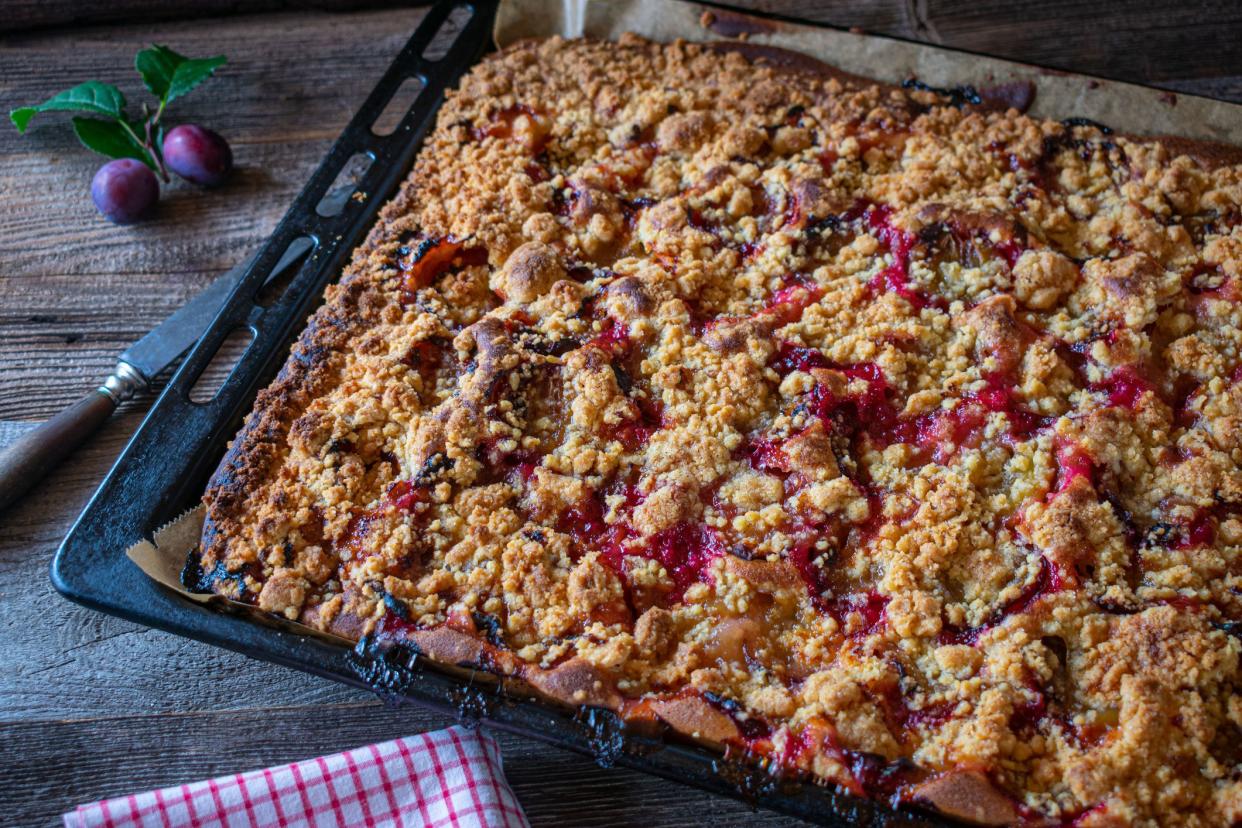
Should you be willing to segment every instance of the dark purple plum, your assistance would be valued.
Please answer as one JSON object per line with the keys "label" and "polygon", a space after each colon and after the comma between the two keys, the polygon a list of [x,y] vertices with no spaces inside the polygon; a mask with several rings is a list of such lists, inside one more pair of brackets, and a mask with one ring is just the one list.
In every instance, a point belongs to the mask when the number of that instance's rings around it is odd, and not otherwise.
{"label": "dark purple plum", "polygon": [[148,166],[134,159],[124,158],[111,161],[101,167],[94,177],[91,186],[91,196],[98,210],[111,221],[118,224],[130,224],[143,218],[153,209],[159,198],[159,187],[155,175]]}
{"label": "dark purple plum", "polygon": [[165,163],[170,170],[187,181],[205,187],[213,187],[222,183],[232,168],[233,162],[230,146],[221,135],[207,128],[192,124],[177,126],[168,131],[163,140],[162,152]]}

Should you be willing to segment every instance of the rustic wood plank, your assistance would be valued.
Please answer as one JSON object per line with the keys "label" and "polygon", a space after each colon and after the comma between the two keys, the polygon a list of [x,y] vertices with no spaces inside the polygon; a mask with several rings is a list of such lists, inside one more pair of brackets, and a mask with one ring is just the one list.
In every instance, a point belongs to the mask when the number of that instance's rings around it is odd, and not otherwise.
{"label": "rustic wood plank", "polygon": [[26,137],[7,126],[0,130],[0,151],[5,157],[6,238],[0,244],[5,255],[7,277],[53,272],[57,260],[65,272],[82,275],[128,272],[164,273],[227,268],[266,234],[422,16],[422,9],[352,14],[350,27],[356,38],[324,39],[323,32],[337,30],[335,14],[288,15],[277,30],[269,17],[232,19],[205,26],[185,23],[93,29],[74,37],[75,48],[64,55],[64,38],[55,34],[21,34],[0,38],[0,109],[29,103],[89,76],[118,84],[134,104],[148,97],[131,67],[134,50],[157,39],[192,55],[228,52],[231,62],[203,89],[175,104],[172,123],[201,122],[218,130],[232,142],[238,173],[220,190],[203,192],[179,180],[165,187],[158,220],[126,228],[112,226],[98,218],[86,193],[101,159],[80,149],[64,117],[54,113],[35,121]]}
{"label": "rustic wood plank", "polygon": [[[26,139],[0,129],[0,151],[7,159],[0,186],[0,332],[0,443],[9,441],[92,386],[112,367],[117,352],[259,244],[418,19],[417,10],[350,14],[348,26],[327,14],[264,16],[216,21],[10,36],[0,40],[0,107],[25,103],[88,75],[126,81],[126,92],[138,91],[123,69],[138,46],[158,39],[192,54],[213,53],[224,42],[232,61],[210,96],[188,99],[184,120],[206,122],[231,137],[240,172],[223,190],[203,194],[177,184],[167,190],[158,220],[133,228],[117,228],[98,220],[85,194],[98,160],[79,149],[63,125],[37,127]],[[0,672],[0,750],[19,759],[0,788],[0,811],[11,824],[49,824],[59,812],[88,799],[291,760],[447,724],[446,720],[418,711],[388,712],[366,693],[125,622],[72,605],[55,595],[46,576],[51,554],[98,481],[141,420],[152,394],[126,405],[93,440],[0,520],[0,633],[7,670]],[[698,813],[722,814],[725,824],[750,824],[751,814],[734,803],[628,773],[606,773],[581,758],[509,737],[510,774],[536,824],[618,824],[618,809],[639,821],[666,825],[691,824]],[[277,709],[231,711],[261,701]],[[769,814],[759,822],[782,824]]]}
{"label": "rustic wood plank", "polygon": [[[736,5],[997,55],[1063,69],[1171,86],[1236,71],[1242,59],[1242,7],[1227,0],[1172,5],[1158,0],[1133,0],[1122,7],[1104,0],[1058,0],[1042,3],[1016,3],[1009,0],[807,0],[733,0]],[[116,20],[140,21],[312,5],[319,8],[340,9],[396,4],[401,0],[315,0],[311,4],[272,0],[35,0],[11,0],[0,30]],[[1236,86],[1225,89],[1231,100],[1242,100]],[[1207,86],[1200,94],[1211,94]]]}
{"label": "rustic wood plank", "polygon": [[[285,0],[170,1],[136,0],[17,0],[6,5],[4,26],[45,24],[56,15],[143,17],[129,25],[0,34],[0,110],[28,103],[89,76],[118,82],[134,100],[143,96],[129,63],[138,47],[157,41],[191,54],[228,53],[231,62],[207,90],[185,99],[179,118],[206,123],[231,138],[240,168],[224,189],[204,194],[178,183],[167,189],[158,220],[133,228],[117,228],[97,218],[85,192],[99,160],[78,148],[66,126],[46,121],[25,137],[0,126],[0,342],[0,445],[80,396],[111,369],[117,352],[260,243],[421,15],[418,9],[285,13],[154,23],[149,16],[288,6]],[[150,394],[126,405],[99,435],[0,520],[0,644],[7,669],[0,672],[0,750],[13,759],[0,792],[0,823],[47,824],[78,801],[301,758],[444,725],[448,720],[420,710],[386,710],[363,692],[107,617],[65,602],[49,586],[46,568],[56,545],[150,405]],[[1179,91],[1242,100],[1242,7],[1222,0],[1178,7],[1138,0],[1121,11],[1102,0],[1045,4],[957,0],[755,0],[756,7],[1077,70],[1158,83]],[[682,787],[628,772],[600,770],[587,760],[517,738],[503,737],[509,775],[535,825],[797,824]],[[338,7],[350,0],[315,0]]]}
{"label": "rustic wood plank", "polygon": [[[0,535],[0,632],[6,669],[0,672],[0,721],[118,716],[127,713],[225,709],[265,699],[276,705],[315,705],[367,699],[366,693],[129,623],[69,603],[55,593],[46,574],[50,556],[103,473],[142,419],[142,405],[136,401],[104,427],[104,431],[3,516]],[[15,437],[20,427],[6,427],[3,432]]]}
{"label": "rustic wood plank", "polygon": [[[0,38],[0,107],[26,102],[88,76],[124,81],[127,92],[139,95],[137,80],[127,68],[137,47],[158,40],[193,54],[213,54],[225,45],[232,61],[207,93],[186,99],[185,120],[202,120],[231,137],[239,165],[238,175],[221,190],[202,193],[176,183],[167,190],[159,219],[133,228],[117,228],[99,219],[84,192],[99,160],[79,148],[63,123],[40,126],[23,138],[10,128],[0,129],[0,150],[7,162],[0,176],[0,258],[6,263],[0,278],[0,421],[42,420],[89,389],[112,369],[117,352],[259,244],[422,15],[421,10],[399,9],[341,16],[323,13],[268,15],[213,21],[101,28],[66,33],[30,33]],[[0,522],[0,572],[4,577],[0,619],[7,662],[15,666],[0,677],[0,720],[115,715],[127,712],[226,708],[255,697],[283,705],[311,705],[360,698],[356,691],[111,619],[64,602],[52,592],[46,573],[51,553],[151,402],[149,394],[130,403],[85,447]],[[20,422],[5,430],[16,436]]]}
{"label": "rustic wood plank", "polygon": [[343,11],[410,5],[405,0],[266,0],[7,0],[4,20],[0,24],[0,32],[43,27],[95,24],[109,22],[147,22],[243,13],[251,14],[268,11],[317,9]]}
{"label": "rustic wood plank", "polygon": [[[78,803],[302,759],[453,724],[451,719],[415,708],[389,709],[375,703],[322,705],[311,711],[299,708],[242,709],[216,712],[103,718],[85,721],[17,724],[0,729],[0,749],[10,759],[0,791],[0,812],[8,825],[46,824],[57,807],[67,809]],[[717,826],[797,826],[805,823],[768,812],[752,812],[745,804],[622,769],[603,770],[583,757],[507,734],[499,734],[507,775],[533,826],[640,826],[656,828],[710,824]]]}
{"label": "rustic wood plank", "polygon": [[1237,102],[1242,102],[1242,75],[1235,74],[1209,78],[1203,78],[1192,80],[1173,80],[1160,83],[1161,86],[1180,93],[1204,96]]}
{"label": "rustic wood plank", "polygon": [[[65,356],[94,378],[110,369],[112,353],[162,319],[164,308],[173,307],[258,245],[349,114],[368,77],[376,77],[421,12],[404,10],[353,14],[351,24],[372,38],[366,51],[343,39],[325,42],[316,34],[334,18],[328,14],[290,16],[275,40],[264,26],[224,21],[210,26],[149,23],[84,31],[66,55],[57,33],[17,34],[0,40],[6,47],[0,104],[36,100],[58,85],[90,74],[119,82],[135,98],[142,92],[127,66],[134,47],[159,36],[194,54],[216,51],[222,41],[232,45],[233,61],[212,84],[211,95],[187,98],[183,116],[216,124],[231,137],[237,151],[239,174],[222,190],[205,195],[179,182],[167,189],[159,222],[118,229],[99,220],[85,194],[98,160],[80,150],[63,124],[39,124],[25,140],[10,129],[0,130],[0,151],[7,157],[5,238],[0,244],[6,263],[0,286],[11,298],[0,309],[10,346],[0,355],[0,418],[47,418],[72,396],[60,373],[67,369]],[[1206,50],[1226,61],[1239,48],[1236,33],[1242,6],[1220,2],[1206,6],[1203,19],[1185,10],[1158,14],[1145,6],[1129,10],[1126,27],[1086,26],[1082,21],[1105,14],[1099,4],[1060,4],[1046,22],[1030,9],[996,2],[981,9],[944,0],[912,5],[839,3],[824,7],[774,0],[760,0],[756,6],[903,36],[914,36],[1036,60],[1040,52],[1027,51],[1033,31],[1070,59],[1067,68],[1119,72],[1127,66],[1112,60],[1116,51],[1168,60],[1178,53],[1160,38],[1198,42],[1184,31],[1204,27],[1200,19],[1212,20],[1207,45],[1224,36],[1230,43]],[[1242,99],[1242,79],[1231,76],[1204,81],[1171,80],[1174,89]],[[1064,47],[1057,27],[1067,22],[1108,41],[1106,49]],[[104,306],[123,315],[96,312],[99,289],[126,292]],[[89,320],[55,312],[76,305],[90,305]],[[124,271],[129,277],[119,286],[102,286],[101,279]],[[1153,38],[1151,48],[1138,49],[1134,33]],[[306,54],[315,54],[315,68],[304,64]],[[65,351],[48,350],[63,337]],[[316,76],[316,84],[306,84],[308,71]]]}
{"label": "rustic wood plank", "polygon": [[70,50],[62,33],[26,33],[0,38],[0,109],[36,100],[87,76],[117,82],[134,102],[144,97],[137,76],[129,68],[134,50],[157,39],[193,55],[227,51],[231,62],[202,92],[178,102],[180,121],[211,124],[231,140],[239,169],[223,188],[205,193],[179,181],[165,187],[157,220],[126,228],[112,226],[98,217],[87,193],[99,158],[80,149],[62,117],[50,116],[24,137],[7,127],[0,129],[0,152],[7,160],[0,182],[4,195],[0,320],[6,346],[0,350],[0,419],[46,419],[112,370],[116,354],[218,275],[257,249],[360,102],[421,18],[422,9],[401,9],[350,14],[350,39],[326,34],[340,31],[338,15],[319,13],[227,19],[206,26],[192,22],[90,29],[74,34]]}
{"label": "rustic wood plank", "polygon": [[[1237,74],[1242,58],[1242,5],[1226,0],[1173,4],[1152,0],[1119,4],[1101,0],[1059,0],[1037,3],[1020,3],[1007,0],[889,0],[874,3],[867,0],[740,0],[737,5],[883,34],[983,53],[1058,69],[1192,91],[1193,81]],[[1242,101],[1237,86],[1218,87],[1206,82],[1197,92]]]}
{"label": "rustic wood plank", "polygon": [[1023,4],[997,0],[930,0],[906,4],[914,10],[916,23],[931,41],[1062,69],[1159,84],[1167,80],[1211,76],[1237,71],[1242,53],[1237,36],[1242,25],[1242,6],[1231,0],[1208,0],[1196,3],[1139,2],[1120,4],[1106,0],[1060,0]]}

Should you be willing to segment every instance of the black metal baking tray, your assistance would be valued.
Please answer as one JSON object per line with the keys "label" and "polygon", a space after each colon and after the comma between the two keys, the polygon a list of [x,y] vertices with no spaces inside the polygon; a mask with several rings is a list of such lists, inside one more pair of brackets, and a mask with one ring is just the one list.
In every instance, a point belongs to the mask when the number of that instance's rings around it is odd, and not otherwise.
{"label": "black metal baking tray", "polygon": [[[371,653],[259,621],[252,615],[194,603],[149,579],[122,552],[197,504],[210,475],[258,393],[274,377],[305,320],[409,170],[448,87],[485,52],[499,0],[470,0],[434,6],[338,139],[240,281],[207,332],[183,362],[59,548],[50,568],[54,588],[75,602],[139,623],[343,682],[372,689],[392,703],[412,702],[455,713],[459,717],[594,756],[602,765],[617,764],[732,796],[827,825],[935,825],[943,822],[930,814],[886,806],[833,788],[774,777],[743,760],[727,759],[705,748],[626,732],[615,714],[602,710],[568,710],[508,692],[493,677],[437,667],[400,648]],[[253,339],[215,396],[206,403],[191,402],[190,390],[231,332],[248,329]],[[361,196],[335,216],[321,216],[315,208],[343,168],[360,153],[372,161],[356,185]],[[291,241],[308,235],[315,246],[283,291],[271,302],[264,286],[273,267]],[[411,78],[422,83],[421,92],[394,132],[378,137],[371,128],[402,84]],[[438,31],[462,28],[445,52]]]}

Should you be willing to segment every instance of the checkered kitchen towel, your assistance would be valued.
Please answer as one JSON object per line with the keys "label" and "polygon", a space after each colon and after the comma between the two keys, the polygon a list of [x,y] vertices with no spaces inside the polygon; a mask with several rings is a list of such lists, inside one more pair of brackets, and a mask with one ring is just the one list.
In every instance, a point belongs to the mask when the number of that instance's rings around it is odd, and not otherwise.
{"label": "checkered kitchen towel", "polygon": [[528,823],[503,774],[501,754],[495,740],[480,731],[455,727],[374,745],[311,760],[82,805],[64,816],[65,828],[248,828],[259,826],[350,828],[381,826],[528,828]]}

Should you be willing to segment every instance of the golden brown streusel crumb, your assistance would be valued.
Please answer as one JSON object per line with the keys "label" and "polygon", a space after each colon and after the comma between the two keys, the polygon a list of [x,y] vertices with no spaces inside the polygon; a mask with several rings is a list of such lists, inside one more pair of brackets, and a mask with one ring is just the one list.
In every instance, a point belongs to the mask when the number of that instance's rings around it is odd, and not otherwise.
{"label": "golden brown streusel crumb", "polygon": [[929,801],[950,815],[986,821],[1228,825],[1242,816],[1242,562],[1242,166],[1180,151],[1185,145],[950,104],[946,99],[757,62],[729,50],[627,37],[619,43],[555,40],[521,43],[478,65],[449,97],[413,171],[251,415],[210,486],[201,565],[216,591],[341,635],[408,638],[441,660],[480,660],[568,703],[604,705],[714,743],[743,747],[865,794]]}

